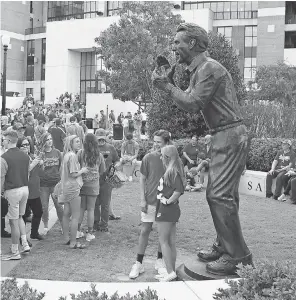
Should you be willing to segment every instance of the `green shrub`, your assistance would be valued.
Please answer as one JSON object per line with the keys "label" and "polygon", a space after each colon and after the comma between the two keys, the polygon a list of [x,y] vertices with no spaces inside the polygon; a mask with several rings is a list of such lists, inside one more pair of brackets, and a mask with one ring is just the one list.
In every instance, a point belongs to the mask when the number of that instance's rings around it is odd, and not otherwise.
{"label": "green shrub", "polygon": [[[149,287],[144,292],[140,291],[139,291],[137,295],[133,296],[132,297],[129,293],[124,296],[119,296],[117,292],[113,295],[109,297],[105,292],[101,294],[95,289],[96,285],[92,284],[91,285],[91,291],[81,292],[77,295],[71,294],[71,300],[160,300],[160,299],[157,295],[156,291],[152,291]],[[60,297],[59,300],[67,300],[67,297]]]}
{"label": "green shrub", "polygon": [[[81,292],[77,295],[71,293],[71,300],[133,300],[161,300],[157,295],[157,291],[152,290],[148,287],[145,291],[138,291],[138,294],[132,297],[129,293],[124,296],[120,296],[116,293],[109,297],[105,292],[101,294],[95,289],[96,285],[91,283],[91,289],[85,292]],[[11,279],[7,279],[1,282],[1,299],[6,300],[41,300],[45,297],[45,293],[40,293],[36,290],[32,289],[26,281],[23,286],[18,286],[16,278]],[[67,297],[60,297],[59,300],[67,300]]]}
{"label": "green shrub", "polygon": [[[241,111],[244,118],[249,131],[251,135],[257,138],[296,138],[296,108],[290,107],[286,107],[282,105],[273,103],[265,104],[260,104],[258,100],[251,100],[246,104],[241,107]],[[252,97],[252,91],[248,93],[248,96]]]}
{"label": "green shrub", "polygon": [[219,300],[272,300],[270,299],[279,300],[296,300],[296,265],[289,261],[285,262],[260,262],[256,264],[256,268],[249,266],[239,266],[238,275],[242,278],[237,281],[227,280],[226,281],[231,287],[227,289],[219,289],[217,293],[214,295],[214,299]]}
{"label": "green shrub", "polygon": [[[254,138],[251,140],[251,144],[247,160],[247,169],[257,171],[262,171],[266,172],[270,170],[273,161],[276,155],[277,151],[281,149],[281,143],[283,139],[276,138],[272,139],[264,139]],[[293,148],[295,152],[296,146],[296,140],[291,140],[293,143]]]}
{"label": "green shrub", "polygon": [[1,282],[1,299],[6,300],[40,300],[44,298],[45,297],[45,293],[40,293],[36,290],[30,288],[28,283],[26,281],[24,285],[20,286],[17,285],[17,282],[15,278],[11,279],[7,279]]}

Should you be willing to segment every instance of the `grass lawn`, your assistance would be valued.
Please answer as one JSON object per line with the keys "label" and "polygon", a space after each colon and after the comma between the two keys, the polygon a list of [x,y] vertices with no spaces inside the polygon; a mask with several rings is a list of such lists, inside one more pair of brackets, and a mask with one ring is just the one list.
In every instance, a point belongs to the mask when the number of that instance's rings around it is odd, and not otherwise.
{"label": "grass lawn", "polygon": [[[140,227],[139,196],[139,182],[132,182],[117,190],[113,190],[113,197],[115,212],[123,218],[119,221],[110,221],[110,234],[96,232],[96,238],[83,250],[71,250],[63,244],[59,223],[54,226],[44,241],[39,242],[33,249],[8,275],[23,278],[50,280],[113,282],[127,281],[130,269],[136,258],[137,246]],[[283,261],[288,260],[296,261],[295,242],[295,233],[294,229],[296,206],[291,204],[278,202],[273,200],[253,197],[241,195],[240,217],[245,238],[253,254],[254,260],[263,259]],[[180,205],[182,214],[177,229],[178,264],[195,260],[197,250],[211,246],[215,233],[209,209],[205,197],[205,192],[199,193],[187,193],[181,197]],[[155,224],[151,235],[144,260],[145,272],[134,281],[154,281],[154,264],[157,252],[157,232]]]}

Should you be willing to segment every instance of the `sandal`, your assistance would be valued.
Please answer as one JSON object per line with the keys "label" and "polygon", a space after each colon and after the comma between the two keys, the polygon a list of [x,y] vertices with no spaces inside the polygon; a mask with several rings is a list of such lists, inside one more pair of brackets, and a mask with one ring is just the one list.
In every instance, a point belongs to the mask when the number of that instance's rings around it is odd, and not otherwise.
{"label": "sandal", "polygon": [[82,243],[78,242],[72,247],[69,248],[74,249],[82,249],[86,248],[86,245],[84,244],[80,244]]}

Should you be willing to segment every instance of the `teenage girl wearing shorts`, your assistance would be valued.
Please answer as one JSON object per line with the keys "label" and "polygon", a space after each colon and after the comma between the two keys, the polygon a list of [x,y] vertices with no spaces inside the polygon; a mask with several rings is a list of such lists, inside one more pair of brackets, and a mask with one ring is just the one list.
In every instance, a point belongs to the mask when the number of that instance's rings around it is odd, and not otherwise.
{"label": "teenage girl wearing shorts", "polygon": [[176,147],[172,145],[169,145],[161,149],[161,157],[165,170],[164,176],[160,179],[157,198],[159,200],[156,209],[156,220],[158,228],[159,240],[161,246],[163,257],[166,267],[166,271],[155,277],[160,281],[171,281],[177,278],[175,271],[176,257],[176,224],[180,217],[179,198],[184,192],[187,183],[185,177],[183,165],[181,160],[179,157]]}

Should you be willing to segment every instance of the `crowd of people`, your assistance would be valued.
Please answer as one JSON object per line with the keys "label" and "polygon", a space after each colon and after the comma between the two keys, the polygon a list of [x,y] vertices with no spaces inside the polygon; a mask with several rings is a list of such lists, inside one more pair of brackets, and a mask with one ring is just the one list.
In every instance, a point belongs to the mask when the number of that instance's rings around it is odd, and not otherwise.
{"label": "crowd of people", "polygon": [[[120,158],[112,143],[109,132],[102,121],[98,124],[93,133],[89,133],[81,120],[81,111],[69,108],[65,110],[56,105],[47,108],[32,105],[23,107],[15,112],[10,112],[2,119],[1,176],[1,201],[2,211],[1,237],[11,237],[11,252],[2,256],[2,260],[21,260],[21,253],[29,253],[32,246],[31,240],[45,240],[49,230],[49,200],[53,201],[63,237],[61,242],[72,249],[84,249],[83,237],[88,243],[95,239],[95,231],[109,233],[108,224],[110,220],[117,220],[121,218],[114,214],[111,201],[113,188],[106,179],[111,165],[120,171],[125,164],[131,166],[127,181],[132,181],[140,145],[134,138],[132,130],[127,130],[122,145]],[[175,279],[176,247],[175,243],[176,225],[180,216],[179,198],[185,192],[186,180],[183,166],[176,147],[170,142],[170,133],[164,130],[159,130],[154,135],[154,147],[144,158],[140,168],[141,212],[142,225],[136,262],[131,269],[130,278],[135,278],[145,270],[137,264],[142,262],[153,222],[157,222],[159,233],[159,245],[156,266],[160,273],[155,277],[161,281],[169,281]],[[134,117],[120,115],[117,120],[124,125],[126,120],[134,119],[136,133],[143,121],[141,113],[137,112]],[[26,223],[31,214],[31,226],[30,239],[26,233]],[[83,231],[82,223],[86,212],[87,229]],[[5,216],[9,221],[11,233],[6,230]],[[40,231],[41,220],[44,226],[43,232]],[[101,111],[102,120],[105,112]]]}
{"label": "crowd of people", "polygon": [[123,134],[125,138],[129,132],[133,132],[135,138],[139,140],[141,139],[141,135],[145,135],[147,131],[146,119],[147,117],[146,113],[142,112],[139,110],[132,115],[132,113],[128,111],[125,117],[123,112],[120,113],[117,118],[113,110],[110,111],[108,118],[105,114],[104,110],[100,110],[100,114],[95,114],[92,125],[95,132],[98,128],[102,128],[111,131],[113,128],[113,124],[120,124],[123,128]]}

